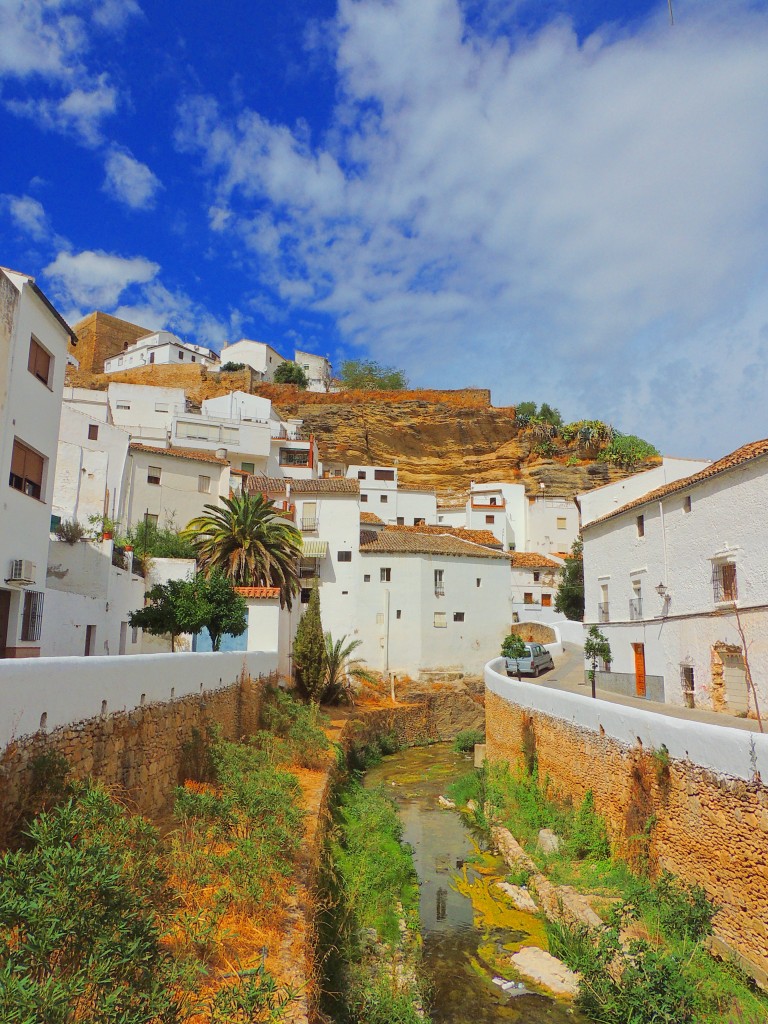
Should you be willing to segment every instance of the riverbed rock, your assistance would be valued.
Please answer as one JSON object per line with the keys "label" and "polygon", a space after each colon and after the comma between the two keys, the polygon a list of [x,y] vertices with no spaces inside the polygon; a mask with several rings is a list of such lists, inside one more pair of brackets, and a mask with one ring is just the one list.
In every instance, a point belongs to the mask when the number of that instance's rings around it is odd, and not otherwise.
{"label": "riverbed rock", "polygon": [[474,799],[467,800],[466,808],[469,812],[474,813],[478,812],[479,807],[477,803]]}
{"label": "riverbed rock", "polygon": [[522,948],[511,957],[511,962],[516,971],[526,979],[556,996],[573,998],[578,994],[579,976],[573,972],[561,961],[537,947],[528,946]]}
{"label": "riverbed rock", "polygon": [[525,887],[512,885],[513,884],[501,881],[496,883],[497,887],[502,890],[519,911],[535,914],[539,910],[531,895]]}
{"label": "riverbed rock", "polygon": [[442,807],[446,809],[455,809],[456,805],[455,802],[441,795],[438,798],[438,804]]}
{"label": "riverbed rock", "polygon": [[591,906],[587,898],[571,887],[554,885],[541,874],[536,874],[531,881],[543,910],[548,919],[553,920],[563,919],[570,925],[585,925],[591,929],[603,929],[604,922]]}
{"label": "riverbed rock", "polygon": [[535,864],[508,830],[502,826],[494,825],[491,829],[491,835],[494,846],[502,857],[507,865],[514,868],[525,867],[534,874],[538,873]]}
{"label": "riverbed rock", "polygon": [[541,829],[538,834],[537,847],[545,854],[557,853],[560,849],[561,839],[555,832],[550,829]]}

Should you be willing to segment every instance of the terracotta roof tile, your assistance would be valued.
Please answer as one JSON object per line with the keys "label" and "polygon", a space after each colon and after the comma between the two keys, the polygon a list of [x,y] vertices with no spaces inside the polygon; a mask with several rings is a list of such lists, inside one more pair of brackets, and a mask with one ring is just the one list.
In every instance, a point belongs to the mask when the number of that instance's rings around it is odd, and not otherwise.
{"label": "terracotta roof tile", "polygon": [[671,494],[688,489],[690,487],[768,454],[768,438],[749,443],[732,452],[693,475],[664,485],[584,525],[582,529],[589,529],[616,516]]}
{"label": "terracotta roof tile", "polygon": [[511,564],[513,568],[547,568],[562,569],[562,566],[547,556],[536,552],[528,552],[516,551],[509,554]]}
{"label": "terracotta roof tile", "polygon": [[418,525],[389,525],[386,529],[415,533],[450,535],[474,543],[501,549],[501,543],[490,530],[474,530],[461,527],[453,527],[441,525],[420,524]]}
{"label": "terracotta roof tile", "polygon": [[161,456],[167,456],[197,461],[213,463],[224,466],[228,465],[227,459],[220,458],[208,451],[197,449],[190,449],[175,447],[154,447],[136,442],[131,442],[130,450]]}
{"label": "terracotta roof tile", "polygon": [[286,485],[290,483],[291,493],[359,493],[359,481],[341,477],[313,479],[271,478],[263,476],[254,475],[249,477],[246,486],[251,493],[280,494],[286,494]]}
{"label": "terracotta roof tile", "polygon": [[361,524],[379,525],[384,526],[384,521],[374,513],[365,511],[361,511],[360,516],[360,520]]}
{"label": "terracotta roof tile", "polygon": [[507,557],[503,552],[462,540],[455,536],[433,533],[414,533],[393,529],[387,529],[375,534],[369,531],[361,532],[360,543],[360,553],[391,553],[443,555],[497,559],[502,559]]}
{"label": "terracotta roof tile", "polygon": [[248,587],[234,587],[236,593],[245,598],[249,598],[270,599],[279,598],[280,594],[280,588],[267,586],[252,586]]}

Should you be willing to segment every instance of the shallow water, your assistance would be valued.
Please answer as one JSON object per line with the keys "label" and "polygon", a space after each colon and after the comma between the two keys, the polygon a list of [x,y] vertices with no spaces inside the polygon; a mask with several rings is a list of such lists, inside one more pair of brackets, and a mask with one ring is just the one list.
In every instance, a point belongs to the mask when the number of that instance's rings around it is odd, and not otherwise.
{"label": "shallow water", "polygon": [[490,1024],[503,1021],[524,1024],[584,1024],[584,1018],[565,1004],[523,988],[506,993],[491,981],[493,977],[514,978],[506,964],[509,954],[524,944],[546,948],[546,938],[540,921],[536,917],[510,909],[493,883],[508,873],[501,859],[488,852],[483,841],[473,835],[456,812],[440,808],[437,801],[451,780],[471,769],[471,758],[453,752],[448,744],[409,749],[386,759],[366,774],[365,786],[382,785],[395,801],[404,827],[404,840],[413,846],[415,867],[420,881],[420,911],[424,950],[424,965],[432,990],[431,1020],[437,1024]]}

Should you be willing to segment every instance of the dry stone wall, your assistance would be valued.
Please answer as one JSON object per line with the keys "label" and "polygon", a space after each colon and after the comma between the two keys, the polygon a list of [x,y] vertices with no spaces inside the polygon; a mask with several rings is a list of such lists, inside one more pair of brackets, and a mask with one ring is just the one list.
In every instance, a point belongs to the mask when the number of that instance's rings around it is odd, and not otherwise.
{"label": "dry stone wall", "polygon": [[752,973],[762,982],[768,981],[768,789],[757,776],[750,781],[722,776],[687,761],[669,759],[640,745],[632,748],[603,735],[513,703],[489,691],[486,695],[487,758],[491,761],[506,760],[514,764],[536,757],[540,778],[549,778],[556,789],[577,803],[592,789],[598,813],[604,816],[618,852],[636,865],[647,863],[653,873],[666,869],[688,881],[700,883],[720,910],[714,921],[718,938],[757,969]]}
{"label": "dry stone wall", "polygon": [[65,757],[75,778],[91,777],[125,796],[139,812],[151,816],[161,816],[170,805],[174,788],[180,780],[185,757],[189,757],[189,743],[196,729],[203,737],[211,726],[217,725],[226,739],[234,739],[252,734],[257,729],[262,692],[267,680],[244,676],[234,685],[162,703],[156,703],[58,728],[49,734],[41,732],[9,745],[0,758],[0,846],[4,839],[3,830],[13,826],[14,808],[23,802],[31,782],[31,763],[42,754],[55,752]]}

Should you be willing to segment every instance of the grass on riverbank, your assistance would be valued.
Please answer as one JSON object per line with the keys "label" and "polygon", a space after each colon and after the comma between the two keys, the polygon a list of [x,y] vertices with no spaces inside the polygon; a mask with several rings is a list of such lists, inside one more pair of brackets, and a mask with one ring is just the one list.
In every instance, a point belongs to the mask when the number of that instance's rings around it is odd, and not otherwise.
{"label": "grass on riverbank", "polygon": [[360,1024],[418,1024],[422,1019],[418,1012],[424,998],[420,975],[420,946],[418,930],[418,886],[410,850],[401,842],[402,830],[394,805],[380,790],[366,790],[356,782],[349,782],[338,795],[324,866],[324,889],[328,898],[322,929],[326,951],[326,969],[329,1010],[335,1020]]}
{"label": "grass on riverbank", "polygon": [[2,855],[0,865],[0,1020],[19,1023],[44,1019],[63,1024],[97,1021],[101,1024],[211,1024],[286,1020],[296,993],[278,985],[267,966],[268,955],[280,952],[285,939],[285,912],[295,888],[297,858],[305,833],[298,776],[332,757],[318,712],[278,693],[265,698],[262,728],[248,743],[229,743],[214,735],[192,737],[187,760],[202,781],[190,780],[177,793],[178,827],[162,841],[156,828],[127,808],[101,786],[78,782],[62,789],[62,801],[33,818],[23,848]]}
{"label": "grass on riverbank", "polygon": [[[473,816],[478,827],[488,830],[487,812],[514,835],[543,874],[556,885],[569,885],[586,894],[601,898],[594,903],[608,924],[599,935],[583,927],[570,927],[562,921],[546,924],[551,951],[582,975],[578,1004],[588,1017],[600,1024],[752,1024],[768,1020],[768,1001],[735,965],[715,960],[705,947],[715,909],[700,886],[688,886],[666,872],[655,882],[633,873],[625,862],[613,856],[604,821],[596,814],[591,792],[577,809],[559,797],[547,780],[540,781],[536,772],[497,763],[461,776],[449,789],[449,795],[462,807],[472,798],[479,808]],[[559,850],[545,855],[537,846],[539,829],[550,828],[562,838]],[[512,872],[509,879],[513,884],[526,885],[530,874],[528,869]]]}

